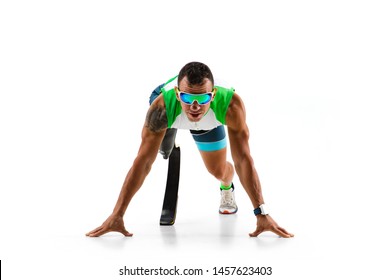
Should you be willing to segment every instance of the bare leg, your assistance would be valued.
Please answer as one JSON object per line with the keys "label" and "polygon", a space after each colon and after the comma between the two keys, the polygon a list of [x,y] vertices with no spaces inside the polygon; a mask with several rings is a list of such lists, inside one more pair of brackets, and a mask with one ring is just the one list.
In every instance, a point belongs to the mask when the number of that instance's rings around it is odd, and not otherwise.
{"label": "bare leg", "polygon": [[200,153],[207,169],[212,175],[216,178],[225,186],[229,186],[232,182],[234,174],[234,169],[232,164],[226,160],[226,148],[215,151],[200,151]]}

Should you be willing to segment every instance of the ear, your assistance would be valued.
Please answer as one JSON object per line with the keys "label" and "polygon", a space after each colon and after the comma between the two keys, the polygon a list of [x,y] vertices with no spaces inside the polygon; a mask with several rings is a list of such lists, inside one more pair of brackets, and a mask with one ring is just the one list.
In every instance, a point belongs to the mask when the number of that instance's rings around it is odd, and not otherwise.
{"label": "ear", "polygon": [[177,86],[174,87],[176,98],[179,102],[180,101],[179,92],[179,90]]}
{"label": "ear", "polygon": [[213,101],[217,92],[217,88],[214,87],[212,92],[213,92],[212,98],[211,101]]}

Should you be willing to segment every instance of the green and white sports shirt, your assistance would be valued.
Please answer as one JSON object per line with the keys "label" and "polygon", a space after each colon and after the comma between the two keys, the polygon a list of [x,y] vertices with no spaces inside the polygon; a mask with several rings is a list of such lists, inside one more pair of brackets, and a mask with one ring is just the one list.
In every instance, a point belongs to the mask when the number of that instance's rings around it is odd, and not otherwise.
{"label": "green and white sports shirt", "polygon": [[191,122],[183,111],[179,100],[177,100],[174,88],[177,84],[177,76],[167,81],[161,90],[165,103],[168,122],[168,128],[188,129],[195,130],[210,130],[218,126],[226,124],[226,115],[230,102],[235,90],[232,88],[223,87],[216,81],[214,86],[217,90],[214,99],[210,104],[210,108],[199,122]]}

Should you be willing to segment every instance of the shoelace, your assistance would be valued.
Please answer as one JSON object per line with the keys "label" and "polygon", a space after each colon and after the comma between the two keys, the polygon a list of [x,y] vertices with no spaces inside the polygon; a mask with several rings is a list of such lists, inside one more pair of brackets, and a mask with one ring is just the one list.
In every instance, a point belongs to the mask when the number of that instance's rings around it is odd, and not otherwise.
{"label": "shoelace", "polygon": [[231,191],[222,191],[221,204],[223,205],[234,206],[234,201],[233,196]]}

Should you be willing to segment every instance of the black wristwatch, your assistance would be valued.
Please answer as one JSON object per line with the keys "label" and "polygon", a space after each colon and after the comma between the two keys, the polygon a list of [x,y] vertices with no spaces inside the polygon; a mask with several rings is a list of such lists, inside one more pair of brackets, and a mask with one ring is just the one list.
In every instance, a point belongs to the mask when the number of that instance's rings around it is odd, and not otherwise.
{"label": "black wristwatch", "polygon": [[259,215],[268,215],[269,213],[267,207],[266,208],[265,204],[261,204],[261,205],[253,210],[253,211],[256,216]]}

